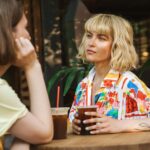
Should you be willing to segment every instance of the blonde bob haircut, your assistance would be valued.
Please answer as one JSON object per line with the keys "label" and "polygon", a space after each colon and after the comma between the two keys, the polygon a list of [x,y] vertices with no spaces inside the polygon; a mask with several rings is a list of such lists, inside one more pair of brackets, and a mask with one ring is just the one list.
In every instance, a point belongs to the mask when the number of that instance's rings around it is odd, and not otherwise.
{"label": "blonde bob haircut", "polygon": [[116,70],[121,72],[130,70],[134,68],[136,68],[136,66],[138,62],[138,57],[133,44],[133,31],[132,27],[129,22],[121,17],[109,14],[97,14],[86,21],[84,28],[85,28],[85,32],[82,39],[81,43],[79,47],[79,52],[78,56],[84,60],[85,62],[86,60],[85,51],[87,43],[87,32],[94,32],[100,34],[110,35],[112,38],[112,45],[111,56],[110,65],[112,69]]}

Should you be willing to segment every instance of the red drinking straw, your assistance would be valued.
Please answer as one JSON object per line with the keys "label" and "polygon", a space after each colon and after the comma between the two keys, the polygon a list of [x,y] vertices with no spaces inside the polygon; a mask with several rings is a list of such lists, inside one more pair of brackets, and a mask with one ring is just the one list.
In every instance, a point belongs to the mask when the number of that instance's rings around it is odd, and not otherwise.
{"label": "red drinking straw", "polygon": [[56,104],[56,108],[60,107],[59,106],[60,94],[60,86],[58,84],[57,89],[57,95]]}

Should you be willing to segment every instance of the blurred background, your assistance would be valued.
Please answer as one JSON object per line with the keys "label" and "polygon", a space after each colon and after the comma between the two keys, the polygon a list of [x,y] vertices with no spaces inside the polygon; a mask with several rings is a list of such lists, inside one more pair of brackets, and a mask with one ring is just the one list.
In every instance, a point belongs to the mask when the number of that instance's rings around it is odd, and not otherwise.
{"label": "blurred background", "polygon": [[[78,46],[81,40],[83,32],[83,26],[86,20],[92,15],[98,13],[110,13],[114,14],[119,15],[127,19],[132,23],[134,31],[134,42],[139,58],[139,68],[134,71],[150,88],[150,81],[149,74],[150,76],[149,66],[145,69],[143,74],[140,77],[140,67],[149,59],[150,55],[150,0],[83,0],[23,0],[26,14],[29,22],[28,25],[29,31],[32,37],[32,41],[38,50],[39,59],[42,65],[44,75],[46,84],[48,89],[48,92],[52,106],[55,106],[55,101],[57,93],[57,87],[60,86],[61,87],[60,98],[60,106],[71,106],[73,99],[75,88],[78,82],[83,78],[87,71],[90,67],[83,64],[76,57],[78,50]],[[8,80],[13,87],[18,91],[19,95],[25,104],[29,106],[28,90],[25,77],[23,72],[14,68],[10,68],[9,72],[5,75]]]}

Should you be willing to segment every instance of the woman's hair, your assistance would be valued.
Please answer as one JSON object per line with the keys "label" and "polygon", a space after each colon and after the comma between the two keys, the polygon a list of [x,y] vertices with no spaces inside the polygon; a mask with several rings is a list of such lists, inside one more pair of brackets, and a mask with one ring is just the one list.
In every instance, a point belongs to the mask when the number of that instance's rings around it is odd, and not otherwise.
{"label": "woman's hair", "polygon": [[133,69],[131,68],[136,68],[136,66],[138,62],[138,57],[133,44],[133,31],[132,27],[129,22],[121,17],[109,14],[100,14],[96,15],[87,20],[85,24],[85,32],[81,43],[79,47],[79,57],[83,59],[84,60],[86,60],[85,51],[85,50],[87,43],[87,38],[86,36],[87,32],[95,32],[99,34],[111,35],[112,39],[112,44],[111,57],[110,64],[111,68],[117,70],[121,72],[129,70]]}
{"label": "woman's hair", "polygon": [[15,43],[13,35],[13,31],[15,27],[21,19],[23,14],[23,6],[21,0],[0,0],[0,65],[5,65],[12,62],[16,59],[16,50]]}

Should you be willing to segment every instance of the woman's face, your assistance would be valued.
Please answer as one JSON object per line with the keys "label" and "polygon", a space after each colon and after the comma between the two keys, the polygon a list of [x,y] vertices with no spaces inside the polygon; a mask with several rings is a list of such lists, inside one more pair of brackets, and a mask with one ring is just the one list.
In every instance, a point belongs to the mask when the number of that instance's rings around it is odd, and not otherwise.
{"label": "woman's face", "polygon": [[111,36],[106,35],[102,34],[95,33],[91,32],[87,32],[86,35],[86,47],[85,51],[86,59],[91,62],[94,63],[100,63],[108,61],[109,62],[111,58],[111,54],[112,40]]}
{"label": "woman's face", "polygon": [[30,40],[31,38],[29,33],[27,29],[27,26],[28,22],[26,17],[24,13],[21,19],[14,29],[13,32],[14,37],[15,39],[18,38],[22,37],[26,38]]}

